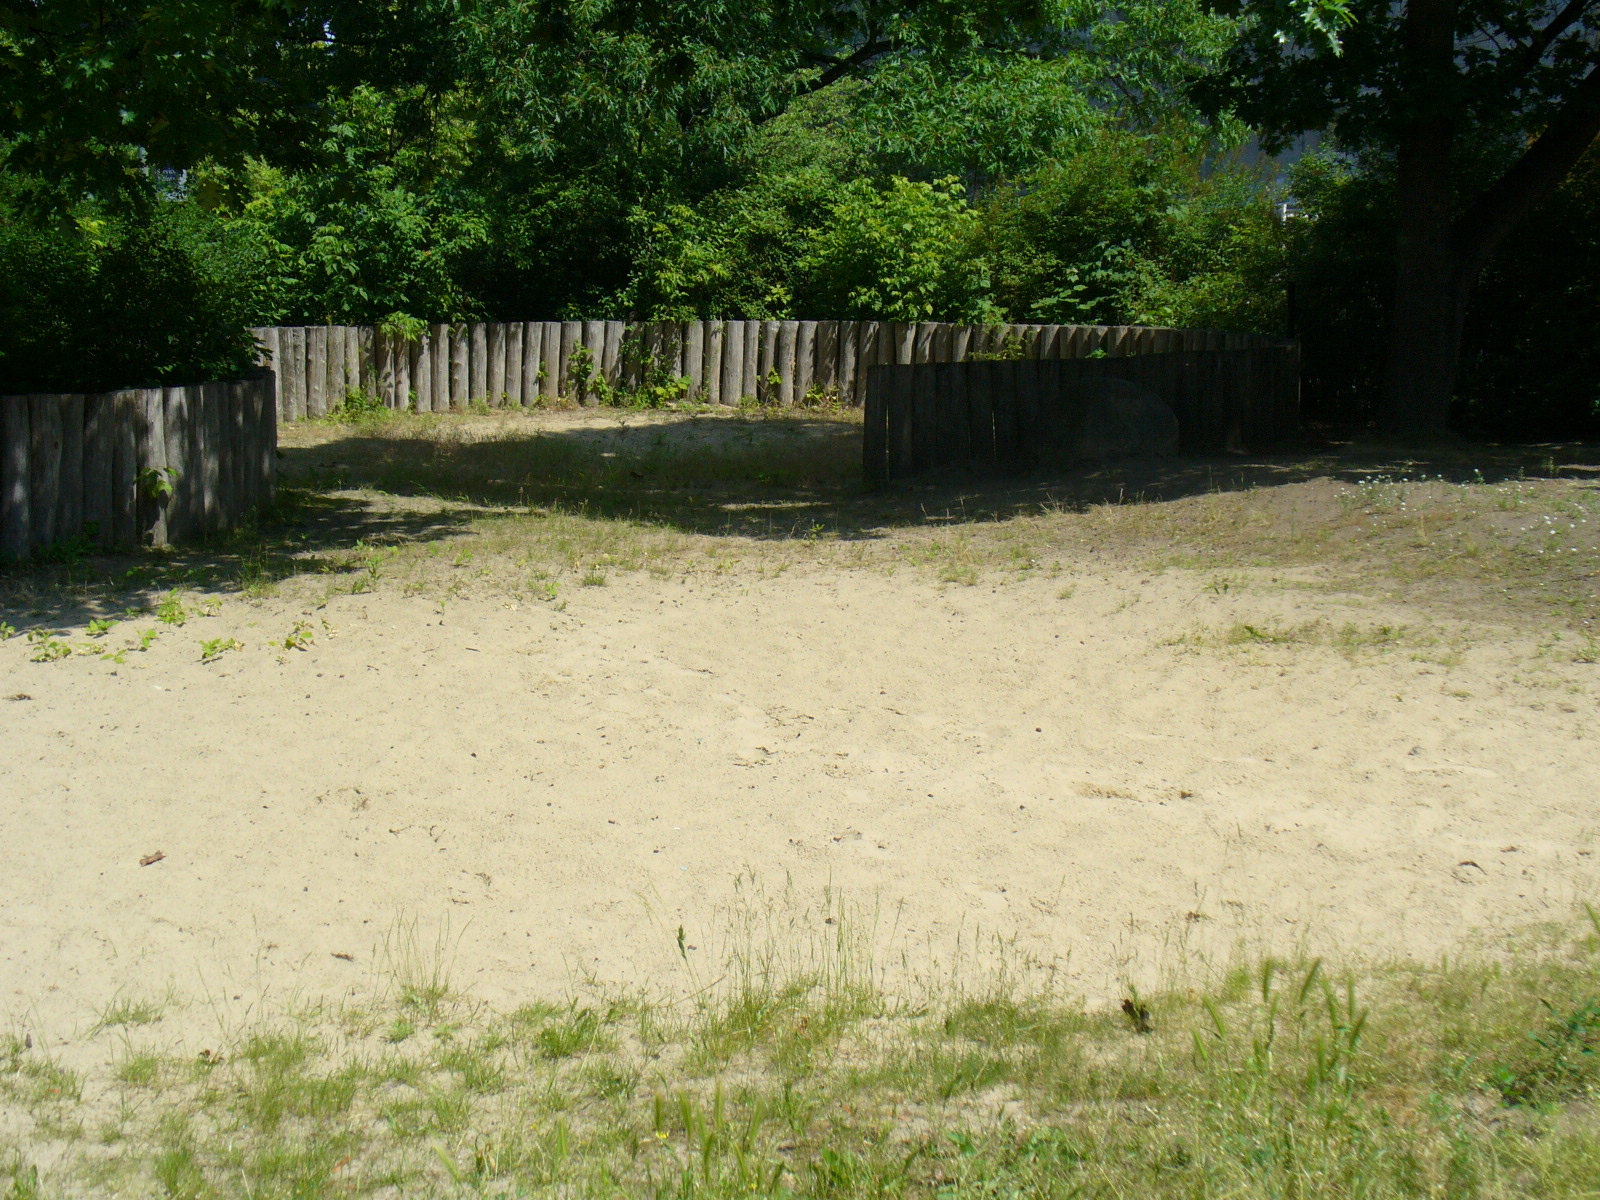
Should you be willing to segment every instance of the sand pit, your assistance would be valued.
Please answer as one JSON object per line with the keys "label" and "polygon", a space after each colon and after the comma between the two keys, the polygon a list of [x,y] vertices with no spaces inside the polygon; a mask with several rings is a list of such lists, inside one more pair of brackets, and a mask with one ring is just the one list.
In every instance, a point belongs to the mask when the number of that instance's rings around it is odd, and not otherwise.
{"label": "sand pit", "polygon": [[[88,653],[37,663],[40,640],[0,642],[0,711],[6,730],[0,802],[0,1006],[10,1021],[70,1034],[118,995],[180,997],[197,1023],[246,1013],[265,997],[336,995],[373,986],[397,925],[449,942],[455,984],[496,1005],[560,995],[587,979],[672,990],[688,979],[681,956],[709,952],[742,877],[805,898],[834,889],[877,911],[883,936],[918,970],[998,936],[1090,998],[1108,998],[1189,953],[1284,947],[1429,956],[1469,936],[1562,917],[1597,891],[1596,670],[1548,625],[1473,604],[1406,598],[1328,566],[1243,564],[1218,572],[1090,552],[1076,533],[1027,569],[921,567],[787,545],[720,561],[701,532],[649,569],[579,567],[548,577],[516,557],[516,534],[498,526],[419,536],[415,570],[299,576],[251,593],[201,584],[176,592],[186,623],[163,623],[152,607],[91,644],[80,622],[63,640],[71,648],[136,646],[146,629],[161,636],[115,663]],[[1330,494],[1327,480],[1284,486],[1279,506]],[[431,501],[367,498],[362,505],[431,512]],[[26,600],[6,612],[22,628]]]}

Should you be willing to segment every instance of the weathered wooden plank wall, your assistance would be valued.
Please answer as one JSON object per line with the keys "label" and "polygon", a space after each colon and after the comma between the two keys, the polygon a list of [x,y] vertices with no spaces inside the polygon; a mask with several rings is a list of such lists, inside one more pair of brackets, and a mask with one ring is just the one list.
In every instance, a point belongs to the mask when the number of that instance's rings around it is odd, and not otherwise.
{"label": "weathered wooden plank wall", "polygon": [[[83,395],[0,396],[0,561],[21,562],[78,537],[105,551],[168,544],[227,530],[274,498],[279,404],[274,374],[264,371],[247,380]],[[317,347],[326,371],[328,345],[339,343],[325,332],[312,338],[285,337],[281,342]]]}
{"label": "weathered wooden plank wall", "polygon": [[[733,406],[749,399],[790,406],[823,395],[851,405],[863,404],[869,366],[971,361],[975,358],[1030,360],[1087,359],[1185,351],[1253,349],[1287,344],[1263,335],[1136,327],[1029,325],[965,325],[937,322],[715,320],[680,322],[593,321],[436,324],[413,343],[383,336],[373,327],[285,327],[256,329],[263,364],[277,371],[279,415],[284,421],[323,415],[356,389],[375,395],[389,406],[426,412],[547,402],[563,397],[589,404],[600,402],[599,380],[610,387],[637,387],[652,368],[689,380],[688,398]],[[584,362],[588,371],[581,378],[575,364]]]}
{"label": "weathered wooden plank wall", "polygon": [[[1299,427],[1300,381],[1299,347],[1293,343],[1222,349],[1161,349],[1183,344],[1178,337],[1154,337],[1143,343],[1153,349],[1120,357],[882,364],[867,369],[862,466],[868,484],[878,484],[931,469],[1000,467],[1023,470],[1031,466],[1042,414],[1076,404],[1083,392],[1074,386],[1092,378],[1119,378],[1148,388],[1173,408],[1178,420],[1181,452],[1202,453],[1268,449],[1293,439]],[[1163,335],[1182,331],[1139,331]]]}

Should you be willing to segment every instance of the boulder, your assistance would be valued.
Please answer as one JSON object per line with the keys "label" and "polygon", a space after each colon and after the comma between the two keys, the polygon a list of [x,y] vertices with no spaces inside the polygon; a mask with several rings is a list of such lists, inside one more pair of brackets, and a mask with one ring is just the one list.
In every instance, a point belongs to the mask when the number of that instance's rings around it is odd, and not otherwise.
{"label": "boulder", "polygon": [[1096,378],[1068,385],[1055,397],[1047,399],[1040,412],[1035,454],[1039,466],[1065,465],[1082,460],[1140,456],[1164,456],[1177,452],[1179,437],[1178,421],[1171,407],[1148,388],[1117,378]]}

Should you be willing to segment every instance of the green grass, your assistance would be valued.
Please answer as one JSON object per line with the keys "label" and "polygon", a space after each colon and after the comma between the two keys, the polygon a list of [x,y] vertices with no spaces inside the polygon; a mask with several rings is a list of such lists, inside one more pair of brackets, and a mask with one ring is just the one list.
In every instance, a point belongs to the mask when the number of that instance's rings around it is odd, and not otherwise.
{"label": "green grass", "polygon": [[[0,1119],[14,1145],[0,1161],[0,1195],[119,1194],[194,1196],[561,1195],[565,1196],[1030,1197],[1588,1197],[1600,1186],[1600,1136],[1589,1107],[1600,1092],[1600,941],[1593,918],[1436,961],[1334,964],[1313,958],[1193,966],[1194,980],[1120,1004],[1085,1006],[1016,964],[970,969],[939,984],[897,989],[875,952],[876,920],[831,898],[801,914],[756,905],[733,920],[702,984],[684,998],[592,994],[500,1014],[444,986],[418,1007],[414,983],[355,1013],[314,1006],[267,1019],[203,1060],[147,1047],[109,1058],[105,1077],[71,1075],[40,1050],[12,1038],[0,1047]],[[72,1133],[105,1090],[136,1093],[99,1143]]]}

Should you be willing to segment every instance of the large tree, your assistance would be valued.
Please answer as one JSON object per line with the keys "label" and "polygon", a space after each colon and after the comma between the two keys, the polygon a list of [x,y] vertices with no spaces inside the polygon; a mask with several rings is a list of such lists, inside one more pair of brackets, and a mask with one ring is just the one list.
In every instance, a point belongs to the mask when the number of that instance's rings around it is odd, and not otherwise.
{"label": "large tree", "polygon": [[1444,430],[1456,386],[1466,308],[1485,263],[1524,216],[1557,188],[1600,132],[1600,0],[1352,0],[1352,23],[1338,41],[1285,35],[1263,4],[1233,52],[1224,73],[1209,85],[1209,98],[1260,128],[1270,148],[1310,129],[1329,131],[1339,146],[1385,163],[1394,173],[1394,287],[1380,412],[1382,423],[1392,432],[1430,434]]}

